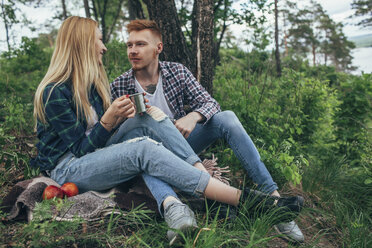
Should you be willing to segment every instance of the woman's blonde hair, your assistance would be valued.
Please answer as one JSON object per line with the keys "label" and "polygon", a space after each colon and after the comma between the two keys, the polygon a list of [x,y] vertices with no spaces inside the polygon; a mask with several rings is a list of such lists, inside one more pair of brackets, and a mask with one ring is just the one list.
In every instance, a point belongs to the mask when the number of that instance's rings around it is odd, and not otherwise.
{"label": "woman's blonde hair", "polygon": [[93,84],[103,101],[104,109],[106,111],[110,104],[110,91],[107,76],[103,66],[99,62],[95,46],[97,22],[89,18],[73,16],[66,19],[62,24],[58,32],[55,49],[46,75],[40,83],[36,91],[34,101],[34,119],[46,124],[45,109],[43,101],[43,96],[45,88],[50,84],[55,83],[45,103],[48,101],[51,93],[55,87],[68,81],[72,82],[73,98],[77,112],[78,119],[84,116],[86,120],[92,115],[92,111],[90,107],[89,98],[89,91]]}

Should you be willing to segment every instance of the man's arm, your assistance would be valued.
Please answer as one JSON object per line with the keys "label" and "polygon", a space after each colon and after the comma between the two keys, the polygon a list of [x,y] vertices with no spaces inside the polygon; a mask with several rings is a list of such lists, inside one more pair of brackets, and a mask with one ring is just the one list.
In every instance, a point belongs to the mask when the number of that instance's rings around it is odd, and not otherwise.
{"label": "man's arm", "polygon": [[208,93],[196,79],[190,71],[185,67],[185,86],[183,89],[184,102],[185,101],[187,105],[188,103],[193,113],[194,112],[197,112],[205,118],[200,122],[207,123],[213,115],[221,111],[220,106],[216,100]]}
{"label": "man's arm", "polygon": [[[212,116],[220,111],[220,107],[216,100],[211,97],[209,93],[205,90],[186,67],[181,64],[174,63],[175,68],[171,71],[177,71],[176,80],[180,80],[178,84],[180,88],[177,88],[182,97],[183,102],[182,106],[185,105],[189,105],[192,112],[181,118],[176,121],[175,125],[186,139],[195,127],[197,123],[207,123]],[[184,113],[184,108],[180,111]],[[180,107],[179,105],[173,107]]]}
{"label": "man's arm", "polygon": [[177,120],[175,123],[176,128],[178,129],[185,138],[188,138],[189,135],[193,130],[198,122],[201,122],[205,120],[205,117],[201,114],[197,112],[190,112],[190,113],[183,117]]}

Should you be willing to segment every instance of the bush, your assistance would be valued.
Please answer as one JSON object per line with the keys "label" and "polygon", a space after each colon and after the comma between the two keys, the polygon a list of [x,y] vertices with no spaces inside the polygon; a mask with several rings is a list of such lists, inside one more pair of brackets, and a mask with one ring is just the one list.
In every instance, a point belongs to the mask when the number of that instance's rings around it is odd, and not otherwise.
{"label": "bush", "polygon": [[117,77],[123,73],[131,68],[131,66],[128,60],[126,50],[127,52],[126,44],[118,41],[114,40],[112,41],[106,45],[107,49],[108,49],[106,54],[104,55],[103,60],[109,81],[110,82],[111,82]]}
{"label": "bush", "polygon": [[224,110],[228,109],[235,112],[247,131],[253,137],[265,163],[276,176],[276,180],[291,181],[296,184],[300,182],[303,167],[308,165],[308,160],[315,164],[321,163],[322,156],[326,156],[335,146],[335,138],[333,126],[335,111],[339,104],[334,90],[328,87],[328,82],[306,77],[304,73],[296,72],[292,70],[284,70],[283,76],[279,79],[265,75],[259,74],[248,75],[244,78],[241,71],[235,69],[234,65],[225,64],[218,68],[214,84],[215,88],[215,96]]}
{"label": "bush", "polygon": [[372,156],[367,152],[371,150],[372,142],[372,132],[371,134],[372,126],[372,74],[364,74],[359,77],[350,76],[346,81],[342,82],[338,88],[339,93],[338,98],[342,103],[338,109],[336,121],[336,128],[337,140],[340,146],[339,152],[340,156],[345,156],[353,167],[359,167],[365,165],[363,161],[372,161]]}

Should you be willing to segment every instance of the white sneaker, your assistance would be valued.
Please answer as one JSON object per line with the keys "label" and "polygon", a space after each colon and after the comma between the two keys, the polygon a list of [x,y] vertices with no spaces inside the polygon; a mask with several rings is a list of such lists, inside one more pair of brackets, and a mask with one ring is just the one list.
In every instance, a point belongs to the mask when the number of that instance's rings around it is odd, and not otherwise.
{"label": "white sneaker", "polygon": [[304,236],[297,224],[293,221],[289,222],[276,224],[274,227],[278,233],[283,235],[283,237],[291,241],[294,241],[299,243],[303,243],[304,241]]}

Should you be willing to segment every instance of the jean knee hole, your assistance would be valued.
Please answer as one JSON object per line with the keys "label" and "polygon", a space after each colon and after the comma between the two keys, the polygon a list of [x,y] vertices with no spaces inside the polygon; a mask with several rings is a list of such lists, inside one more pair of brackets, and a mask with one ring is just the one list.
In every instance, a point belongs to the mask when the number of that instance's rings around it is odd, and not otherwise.
{"label": "jean knee hole", "polygon": [[167,116],[163,111],[156,107],[153,106],[151,107],[147,110],[147,114],[156,121],[160,122],[166,119]]}

